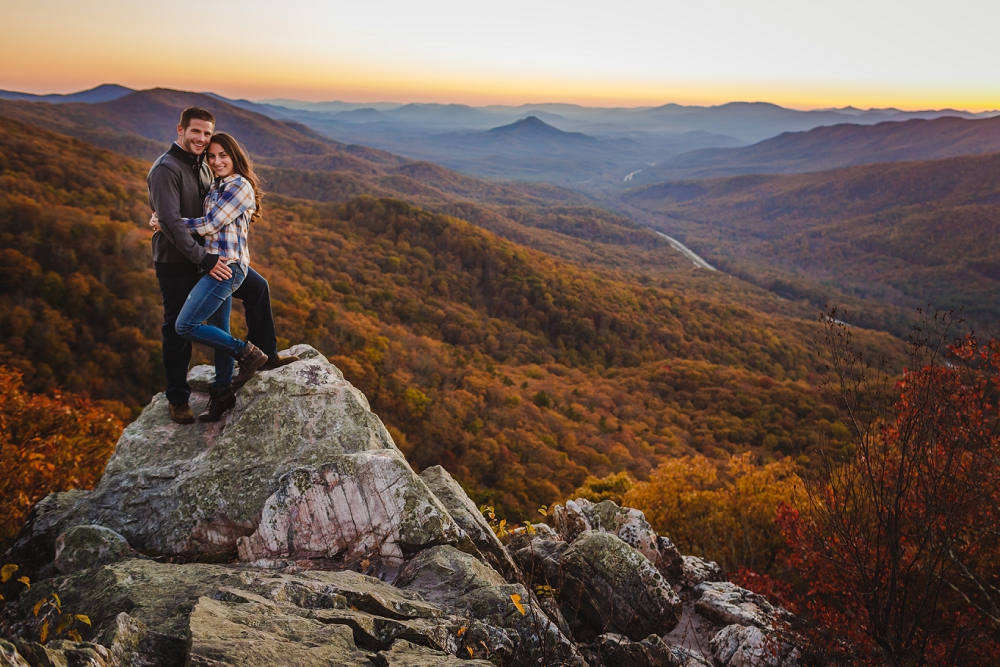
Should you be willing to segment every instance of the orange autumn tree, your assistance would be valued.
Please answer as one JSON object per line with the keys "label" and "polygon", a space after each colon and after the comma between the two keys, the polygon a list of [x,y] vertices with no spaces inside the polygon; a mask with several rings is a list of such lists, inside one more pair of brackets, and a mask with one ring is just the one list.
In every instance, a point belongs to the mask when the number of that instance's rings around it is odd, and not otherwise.
{"label": "orange autumn tree", "polygon": [[897,381],[865,362],[851,347],[849,330],[831,323],[827,335],[837,382],[835,392],[854,437],[854,452],[831,465],[825,483],[811,494],[811,501],[801,512],[785,507],[778,520],[788,545],[783,565],[802,574],[799,590],[787,600],[801,615],[814,664],[918,666],[923,665],[993,665],[1000,654],[1000,385],[1000,341],[981,342],[973,335],[948,343],[944,333],[926,335],[918,329],[912,344],[911,368]]}
{"label": "orange autumn tree", "polygon": [[655,530],[670,537],[683,552],[715,560],[729,572],[743,566],[762,572],[770,571],[778,552],[785,543],[775,524],[778,508],[784,503],[795,505],[802,499],[805,491],[794,461],[789,458],[759,466],[754,463],[750,452],[741,455],[726,458],[722,476],[716,463],[701,455],[664,460],[651,474],[649,480],[635,484],[624,496],[624,504],[641,509]]}
{"label": "orange autumn tree", "polygon": [[20,528],[30,508],[48,493],[74,488],[91,488],[98,479],[122,429],[122,423],[117,417],[86,399],[56,392],[49,395],[28,393],[25,389],[20,374],[0,366],[0,500],[0,550],[5,549]]}

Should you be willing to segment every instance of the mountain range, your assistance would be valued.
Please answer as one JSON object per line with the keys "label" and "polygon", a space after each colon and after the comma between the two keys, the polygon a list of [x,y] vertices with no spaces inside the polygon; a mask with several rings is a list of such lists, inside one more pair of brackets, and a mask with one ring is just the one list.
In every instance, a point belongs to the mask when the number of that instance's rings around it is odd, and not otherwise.
{"label": "mountain range", "polygon": [[645,170],[637,181],[652,182],[670,180],[695,179],[754,173],[794,173],[816,171],[854,165],[915,160],[927,160],[1000,151],[1000,117],[969,119],[954,117],[940,117],[932,120],[916,119],[867,125],[843,124],[817,128],[804,132],[787,132],[747,147],[705,149],[695,150],[666,160]]}
{"label": "mountain range", "polygon": [[[934,127],[923,132],[907,121],[945,119],[969,120],[993,117],[997,112],[971,113],[952,109],[917,111],[845,108],[802,111],[760,102],[736,102],[715,106],[686,106],[675,104],[641,108],[595,108],[569,104],[496,105],[476,107],[460,104],[410,103],[309,103],[290,100],[231,100],[208,92],[205,97],[284,122],[297,122],[340,144],[369,146],[414,160],[428,160],[471,174],[493,178],[543,181],[585,190],[603,196],[628,184],[761,172],[782,173],[818,170],[867,162],[936,158],[967,153],[964,145],[952,145],[952,134],[967,146],[979,141],[987,152],[995,139],[976,137],[978,130]],[[122,86],[106,85],[71,95],[35,95],[0,90],[0,99],[64,104],[115,102],[135,92]],[[489,135],[478,135],[531,117],[565,133],[558,142],[553,132],[544,146],[531,141],[489,143]],[[596,140],[589,148],[567,140],[581,133]],[[879,129],[867,133],[858,131],[875,124]],[[926,137],[940,145],[925,147]],[[150,132],[139,129],[136,134],[148,137]],[[885,127],[900,124],[906,128]]]}
{"label": "mountain range", "polygon": [[[958,308],[976,330],[987,330],[1000,319],[1000,152],[928,161],[908,161],[861,166],[797,175],[752,175],[706,180],[661,183],[632,189],[622,197],[633,216],[678,237],[722,270],[750,281],[784,297],[809,303],[818,308],[836,304],[849,307],[852,322],[906,336],[916,307],[945,310]],[[940,120],[922,125],[928,129]]]}
{"label": "mountain range", "polygon": [[[221,128],[246,141],[269,181],[265,215],[251,230],[253,263],[270,281],[281,344],[304,340],[326,353],[369,398],[415,466],[446,464],[479,501],[509,508],[544,505],[578,487],[586,477],[625,470],[642,479],[663,456],[754,449],[762,457],[796,456],[806,466],[836,416],[814,385],[825,370],[812,342],[820,329],[814,310],[722,273],[699,270],[651,231],[629,217],[603,209],[585,195],[548,185],[487,181],[367,148],[339,144],[293,122],[278,121],[206,96],[154,89],[91,105],[4,101],[0,112],[0,363],[20,369],[33,389],[61,387],[137,411],[162,384],[158,333],[160,304],[149,260],[144,177],[151,149],[163,150],[182,107],[194,103],[214,109]],[[861,331],[864,342],[902,364],[902,344],[883,333]],[[85,138],[136,150],[130,155],[93,146]],[[531,121],[504,132],[554,132]]]}
{"label": "mountain range", "polygon": [[[214,96],[154,88],[99,102],[0,100],[0,362],[22,369],[33,389],[63,387],[136,410],[160,387],[157,290],[148,262],[144,175],[150,160],[169,145],[181,108],[194,104],[210,108],[223,129],[245,142],[267,180],[266,216],[253,229],[253,262],[271,282],[282,340],[303,340],[326,352],[369,397],[414,465],[446,464],[481,499],[516,507],[537,506],[572,491],[587,476],[626,470],[641,479],[664,456],[753,450],[762,459],[792,454],[808,467],[820,442],[836,435],[834,410],[814,388],[825,372],[818,348],[817,310],[832,302],[850,306],[856,339],[899,366],[903,360],[901,337],[916,305],[965,306],[975,326],[997,317],[997,196],[996,154],[856,167],[796,175],[755,175],[661,183],[612,193],[489,179],[371,147],[339,141],[303,122]],[[599,160],[629,148],[629,141],[567,131],[535,116],[487,128],[437,133],[438,144],[473,162],[521,160],[560,173],[559,161]],[[793,155],[807,134],[817,160],[850,154],[850,141],[909,159],[955,147],[972,153],[994,126],[991,120],[942,119],[830,128],[779,137],[771,155]],[[696,269],[653,230],[678,238],[721,269],[718,273]]]}

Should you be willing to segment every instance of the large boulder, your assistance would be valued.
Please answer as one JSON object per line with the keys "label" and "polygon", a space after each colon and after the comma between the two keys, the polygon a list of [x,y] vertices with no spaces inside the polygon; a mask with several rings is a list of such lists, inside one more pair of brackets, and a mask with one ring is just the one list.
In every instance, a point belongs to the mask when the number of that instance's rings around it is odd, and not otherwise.
{"label": "large boulder", "polygon": [[331,665],[370,667],[368,656],[356,647],[351,629],[344,625],[328,624],[318,620],[286,613],[277,605],[254,601],[238,602],[222,602],[203,597],[196,602],[189,619],[189,647],[188,665],[195,667],[217,667],[221,665],[240,665],[244,667],[270,667],[281,664],[303,667],[323,667]]}
{"label": "large boulder", "polygon": [[722,582],[726,581],[726,575],[722,568],[714,561],[707,560],[699,557],[684,555],[682,558],[682,568],[681,583],[685,586],[692,588],[706,582]]}
{"label": "large boulder", "polygon": [[[143,553],[203,560],[228,560],[237,556],[260,563],[284,559],[369,560],[375,572],[391,577],[406,554],[432,544],[459,544],[464,534],[423,481],[414,474],[364,395],[343,378],[343,374],[310,346],[292,348],[301,361],[255,376],[237,395],[237,405],[220,423],[180,425],[169,420],[167,401],[160,393],[124,432],[95,490],[57,494],[39,504],[8,558],[18,562],[53,562],[56,536],[73,525],[99,525],[121,534],[133,548]],[[207,397],[195,394],[191,400],[196,411],[202,407]]]}
{"label": "large boulder", "polygon": [[754,626],[731,625],[720,630],[710,642],[711,649],[716,667],[798,667],[801,653],[791,644],[783,640],[775,634]]}
{"label": "large boulder", "polygon": [[523,576],[518,567],[486,521],[482,514],[457,481],[442,466],[431,466],[420,473],[420,477],[445,507],[455,521],[470,538],[489,565],[503,576],[510,583],[523,583]]}
{"label": "large boulder", "polygon": [[503,664],[550,664],[582,666],[586,664],[576,647],[547,616],[531,594],[520,584],[509,584],[495,570],[453,547],[443,546],[425,550],[408,563],[401,573],[397,584],[404,589],[418,593],[424,599],[456,617],[470,619],[461,632],[462,648],[472,655],[501,660]]}
{"label": "large boulder", "polygon": [[668,538],[657,535],[640,510],[619,506],[609,499],[596,504],[586,499],[578,498],[552,508],[553,527],[563,540],[571,542],[584,532],[589,531],[605,532],[615,535],[641,553],[662,573],[673,580],[681,575],[681,555]]}
{"label": "large boulder", "polygon": [[691,596],[696,599],[694,607],[699,614],[719,625],[731,625],[754,626],[764,629],[771,629],[773,621],[788,613],[772,604],[764,597],[729,582],[706,582],[695,586]]}
{"label": "large boulder", "polygon": [[61,534],[56,540],[54,566],[61,574],[68,574],[124,559],[135,555],[125,538],[104,526],[73,526]]}
{"label": "large boulder", "polygon": [[682,667],[682,663],[668,645],[658,635],[651,635],[640,642],[635,642],[620,634],[608,633],[598,637],[593,644],[586,649],[585,654],[591,667]]}
{"label": "large boulder", "polygon": [[667,633],[677,624],[681,611],[681,602],[663,576],[644,555],[612,534],[595,531],[585,531],[572,543],[537,539],[517,552],[517,557],[528,574],[533,585],[546,585],[555,591],[562,612],[578,641],[591,642],[598,636],[607,633],[621,634],[634,641],[641,641],[649,635]]}

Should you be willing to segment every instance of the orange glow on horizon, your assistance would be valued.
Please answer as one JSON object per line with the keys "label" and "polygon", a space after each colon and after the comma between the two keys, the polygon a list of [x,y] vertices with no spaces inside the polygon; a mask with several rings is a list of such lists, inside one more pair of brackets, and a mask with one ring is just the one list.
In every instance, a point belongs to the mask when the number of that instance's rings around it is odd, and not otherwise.
{"label": "orange glow on horizon", "polygon": [[232,77],[225,80],[186,76],[167,71],[152,72],[147,68],[141,73],[121,71],[97,81],[81,72],[38,73],[21,72],[13,76],[0,72],[0,89],[39,94],[77,92],[105,83],[115,83],[139,90],[158,87],[215,93],[234,99],[291,99],[310,102],[340,101],[344,102],[455,103],[475,106],[567,103],[595,107],[651,107],[670,103],[708,106],[736,102],[766,102],[801,110],[851,106],[864,109],[892,107],[910,111],[949,108],[978,112],[1000,110],[1000,92],[980,91],[954,86],[952,91],[839,83],[805,85],[785,82],[698,82],[684,81],[665,83],[614,81],[532,80],[518,79],[467,80],[455,77],[395,75],[364,71],[348,77],[298,72],[291,74],[278,68],[256,69],[253,77]]}
{"label": "orange glow on horizon", "polygon": [[[289,0],[284,3],[250,2],[237,13],[219,0],[177,0],[170,4],[103,0],[89,4],[62,0],[14,0],[5,6],[0,27],[0,88],[35,93],[74,92],[107,82],[139,89],[158,87],[215,92],[226,97],[254,99],[289,98],[310,101],[463,103],[473,105],[561,102],[595,106],[717,105],[733,101],[765,101],[796,109],[894,107],[909,110],[956,108],[974,111],[1000,110],[1000,79],[993,64],[994,27],[1000,18],[1000,4],[977,0],[962,11],[939,3],[923,11],[899,12],[895,0],[844,0],[837,11],[803,2],[794,9],[773,0],[731,1],[636,0],[625,7],[601,0],[572,5],[564,0],[514,0],[487,2],[374,0],[364,3],[326,3],[315,0]],[[213,33],[213,17],[224,15],[229,32]],[[229,35],[253,36],[233,51]],[[158,48],[162,40],[190,44],[190,48]]]}

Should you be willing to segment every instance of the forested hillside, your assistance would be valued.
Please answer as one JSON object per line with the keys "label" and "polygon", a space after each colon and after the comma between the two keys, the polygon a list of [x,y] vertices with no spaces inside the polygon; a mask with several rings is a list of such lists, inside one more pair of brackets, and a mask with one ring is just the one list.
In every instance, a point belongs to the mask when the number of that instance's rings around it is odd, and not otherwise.
{"label": "forested hillside", "polygon": [[[443,463],[481,500],[490,499],[512,511],[558,500],[588,476],[625,470],[642,479],[663,456],[697,452],[713,455],[750,449],[765,460],[790,453],[805,464],[822,436],[847,436],[814,387],[823,365],[812,342],[815,323],[733,304],[733,293],[756,294],[728,276],[706,276],[680,264],[674,272],[587,267],[513,243],[457,218],[436,214],[395,199],[359,197],[340,203],[323,203],[272,195],[264,218],[251,228],[253,264],[271,281],[281,342],[307,342],[326,352],[369,397],[416,468]],[[13,120],[0,119],[0,275],[3,279],[0,363],[21,369],[31,388],[60,387],[137,407],[162,387],[158,334],[160,304],[149,261],[143,164]],[[897,349],[888,337],[859,334],[891,357]],[[579,243],[570,236],[559,235],[560,243]]]}
{"label": "forested hillside", "polygon": [[965,155],[978,155],[1000,151],[1000,117],[973,119],[954,117],[942,117],[931,119],[913,119],[902,122],[883,122],[873,125],[842,123],[801,132],[785,132],[749,146],[734,148],[709,148],[691,151],[664,161],[638,174],[636,180],[641,183],[669,180],[713,178],[743,174],[777,173],[786,174],[818,171],[850,166],[889,162],[933,160]]}
{"label": "forested hillside", "polygon": [[653,185],[629,191],[626,202],[651,224],[679,235],[690,246],[719,267],[789,299],[802,300],[821,308],[824,303],[847,305],[854,316],[852,322],[904,335],[912,322],[913,308],[930,305],[934,309],[964,308],[963,315],[980,329],[1000,321],[1000,241],[1000,153],[935,161],[882,164],[791,176],[751,176]]}

